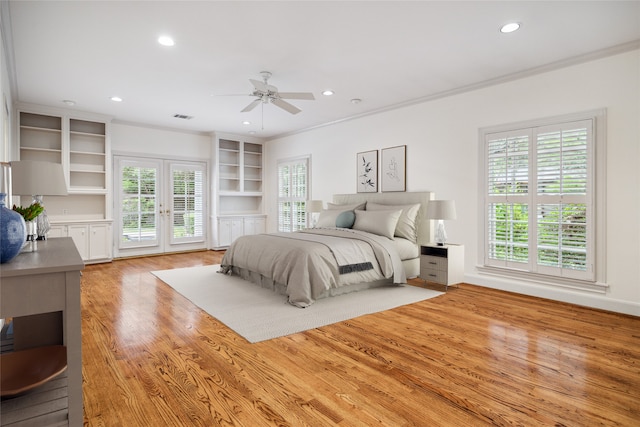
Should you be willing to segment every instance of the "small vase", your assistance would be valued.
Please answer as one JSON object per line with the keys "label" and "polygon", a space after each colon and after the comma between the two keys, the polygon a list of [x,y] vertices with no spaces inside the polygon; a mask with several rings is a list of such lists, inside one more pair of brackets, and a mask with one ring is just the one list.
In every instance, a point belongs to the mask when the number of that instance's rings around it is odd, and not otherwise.
{"label": "small vase", "polygon": [[20,214],[5,206],[6,193],[0,193],[0,263],[4,263],[11,260],[20,253],[22,248],[25,243],[27,234],[24,218]]}
{"label": "small vase", "polygon": [[23,246],[21,252],[34,252],[37,248],[37,233],[38,229],[37,225],[37,221],[35,218],[34,220],[26,221],[26,241]]}

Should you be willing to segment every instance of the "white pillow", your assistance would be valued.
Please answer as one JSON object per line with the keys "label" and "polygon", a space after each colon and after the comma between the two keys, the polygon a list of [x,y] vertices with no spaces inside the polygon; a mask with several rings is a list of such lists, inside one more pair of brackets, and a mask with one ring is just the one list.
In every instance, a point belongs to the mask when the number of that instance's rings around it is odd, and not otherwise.
{"label": "white pillow", "polygon": [[371,211],[355,210],[356,217],[355,222],[352,228],[382,236],[388,237],[389,239],[393,239],[396,226],[402,210],[390,211]]}
{"label": "white pillow", "polygon": [[336,227],[336,223],[337,217],[344,211],[338,210],[322,210],[319,215],[318,220],[315,226],[316,228],[325,227]]}
{"label": "white pillow", "polygon": [[402,209],[402,211],[394,233],[395,236],[404,238],[413,242],[417,242],[417,227],[416,220],[420,206],[420,204],[400,205],[386,205],[368,202],[366,207],[367,211],[392,210]]}
{"label": "white pillow", "polygon": [[329,210],[333,210],[337,209],[342,211],[351,210],[361,209],[364,210],[367,202],[363,202],[361,203],[345,204],[341,204],[327,203],[327,209]]}

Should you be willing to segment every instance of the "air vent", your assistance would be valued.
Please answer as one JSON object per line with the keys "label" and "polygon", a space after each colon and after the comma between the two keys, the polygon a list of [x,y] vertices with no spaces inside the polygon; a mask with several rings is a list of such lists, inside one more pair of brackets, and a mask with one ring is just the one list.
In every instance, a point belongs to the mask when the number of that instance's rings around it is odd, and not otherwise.
{"label": "air vent", "polygon": [[186,115],[182,114],[174,114],[174,116],[172,117],[187,120],[189,120],[193,118],[193,116]]}

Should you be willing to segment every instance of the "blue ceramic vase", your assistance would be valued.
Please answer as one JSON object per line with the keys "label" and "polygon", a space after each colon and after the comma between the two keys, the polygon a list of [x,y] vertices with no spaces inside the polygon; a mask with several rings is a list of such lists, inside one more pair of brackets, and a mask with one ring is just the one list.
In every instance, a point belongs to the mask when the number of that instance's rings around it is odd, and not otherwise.
{"label": "blue ceramic vase", "polygon": [[0,192],[0,263],[8,262],[18,255],[26,240],[26,225],[23,217],[17,212],[5,206],[6,194]]}

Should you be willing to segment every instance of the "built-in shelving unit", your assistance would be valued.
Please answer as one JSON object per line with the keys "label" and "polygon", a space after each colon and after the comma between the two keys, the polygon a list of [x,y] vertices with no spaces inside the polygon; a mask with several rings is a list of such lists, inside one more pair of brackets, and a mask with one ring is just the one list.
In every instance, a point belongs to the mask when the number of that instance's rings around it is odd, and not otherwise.
{"label": "built-in shelving unit", "polygon": [[214,196],[216,217],[212,224],[214,248],[225,248],[240,235],[262,233],[265,229],[265,216],[263,212],[263,146],[261,142],[255,141],[250,141],[245,138],[229,136],[215,138],[215,175]]}
{"label": "built-in shelving unit", "polygon": [[[111,209],[112,196],[111,191],[111,157],[109,131],[111,118],[100,115],[27,104],[19,105],[18,125],[20,130],[19,134],[20,160],[33,160],[59,163],[63,166],[69,196],[44,196],[43,202],[52,226],[52,231],[57,237],[72,236],[78,247],[91,247],[99,256],[89,256],[89,251],[83,251],[84,261],[109,261],[112,257],[112,247],[110,232],[112,218]],[[88,230],[82,235],[72,233],[75,229]],[[96,221],[107,230],[97,226]],[[24,206],[27,201],[20,201]],[[94,229],[98,231],[88,232]]]}
{"label": "built-in shelving unit", "polygon": [[106,132],[106,123],[74,119],[70,119],[69,146],[69,177],[70,189],[74,191],[107,192],[106,172],[107,157]]}
{"label": "built-in shelving unit", "polygon": [[62,164],[63,155],[62,118],[60,117],[21,112],[20,115],[20,154],[21,160],[45,161]]}

